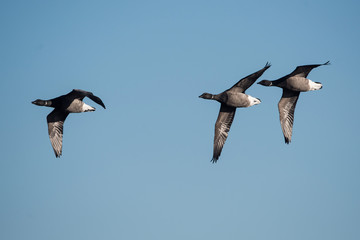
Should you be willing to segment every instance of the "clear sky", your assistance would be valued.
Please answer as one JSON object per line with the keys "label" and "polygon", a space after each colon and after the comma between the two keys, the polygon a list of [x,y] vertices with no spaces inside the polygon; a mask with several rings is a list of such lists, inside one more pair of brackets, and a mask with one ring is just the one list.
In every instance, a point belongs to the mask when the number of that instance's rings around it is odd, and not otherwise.
{"label": "clear sky", "polygon": [[[84,239],[169,240],[226,239],[277,240],[360,239],[360,214],[359,101],[360,1],[256,1],[32,1],[2,0],[0,4],[0,94],[1,98],[0,143],[0,240],[73,240]],[[219,93],[230,87],[241,78],[260,69],[269,61],[272,65],[259,80],[266,79],[274,80],[291,72],[298,65],[323,63],[330,60],[332,65],[315,68],[308,77],[323,84],[323,90],[301,94],[296,108],[292,144],[285,145],[280,125],[277,107],[282,89],[268,88],[255,84],[246,93],[263,100],[260,105],[238,110],[220,159],[215,165],[211,163],[214,129],[220,103],[197,98],[202,92]],[[88,98],[83,101],[97,108],[95,112],[69,115],[64,126],[63,157],[56,159],[48,138],[46,118],[51,109],[30,104],[36,98],[49,99],[69,92],[75,88],[90,91],[101,98],[106,106],[106,111]]]}

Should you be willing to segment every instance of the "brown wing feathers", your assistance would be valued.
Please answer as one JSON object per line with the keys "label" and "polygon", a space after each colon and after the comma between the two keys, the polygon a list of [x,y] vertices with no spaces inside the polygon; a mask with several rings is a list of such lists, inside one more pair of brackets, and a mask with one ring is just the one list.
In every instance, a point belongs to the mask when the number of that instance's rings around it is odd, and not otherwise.
{"label": "brown wing feathers", "polygon": [[225,142],[228,136],[228,133],[232,124],[235,115],[236,109],[236,108],[228,106],[224,104],[221,104],[220,112],[219,113],[215,126],[214,146],[212,162],[215,163],[218,159],[220,155]]}

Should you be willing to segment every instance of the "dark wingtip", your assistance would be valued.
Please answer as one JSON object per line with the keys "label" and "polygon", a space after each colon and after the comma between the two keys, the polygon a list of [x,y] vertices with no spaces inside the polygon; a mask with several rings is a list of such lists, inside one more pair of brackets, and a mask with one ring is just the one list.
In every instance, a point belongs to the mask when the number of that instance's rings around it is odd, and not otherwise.
{"label": "dark wingtip", "polygon": [[327,62],[322,65],[330,65],[330,61],[327,61]]}
{"label": "dark wingtip", "polygon": [[95,102],[97,103],[105,109],[106,109],[105,105],[104,104],[101,100],[101,98],[99,102]]}
{"label": "dark wingtip", "polygon": [[215,163],[218,161],[218,158],[214,158],[216,157],[212,158],[211,162],[214,164]]}
{"label": "dark wingtip", "polygon": [[271,63],[269,62],[267,62],[264,68],[268,68],[271,67]]}
{"label": "dark wingtip", "polygon": [[291,140],[285,137],[285,143],[288,144],[292,141]]}
{"label": "dark wingtip", "polygon": [[106,108],[103,102],[100,98],[96,97],[98,98],[98,102],[94,101],[97,103],[105,109],[106,109]]}

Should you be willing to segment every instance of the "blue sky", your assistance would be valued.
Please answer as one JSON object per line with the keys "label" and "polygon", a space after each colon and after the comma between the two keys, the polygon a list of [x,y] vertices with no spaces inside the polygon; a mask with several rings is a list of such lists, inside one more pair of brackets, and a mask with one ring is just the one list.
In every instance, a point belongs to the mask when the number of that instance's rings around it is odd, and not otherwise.
{"label": "blue sky", "polygon": [[[237,239],[354,240],[360,238],[360,175],[359,148],[358,65],[360,34],[358,30],[360,5],[358,1],[122,1],[14,1],[0,2],[0,92],[2,100],[0,182],[0,238],[9,240],[112,239]],[[296,109],[292,143],[285,146],[278,118],[277,104],[281,96],[281,89],[269,88],[254,84],[246,93],[263,100],[260,105],[238,110],[218,164],[211,164],[214,125],[220,108],[218,103],[197,98],[203,92],[219,93],[230,87],[241,78],[260,69],[269,61],[273,64],[260,79],[276,79],[289,73],[298,65],[328,62],[332,64],[314,69],[308,77],[314,81],[323,82],[321,91],[301,93]],[[94,112],[70,115],[65,122],[63,155],[59,160],[55,158],[47,133],[46,116],[51,109],[30,104],[36,98],[49,99],[67,93],[75,88],[91,91],[102,99],[106,106],[106,111],[88,99],[83,100],[98,109]]]}

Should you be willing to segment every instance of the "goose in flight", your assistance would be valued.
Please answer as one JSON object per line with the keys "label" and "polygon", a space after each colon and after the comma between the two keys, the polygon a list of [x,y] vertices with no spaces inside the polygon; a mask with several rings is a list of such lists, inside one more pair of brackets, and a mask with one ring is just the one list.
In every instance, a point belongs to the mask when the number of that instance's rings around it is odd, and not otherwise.
{"label": "goose in flight", "polygon": [[100,105],[105,109],[105,106],[101,99],[93,94],[93,93],[78,89],[75,89],[67,94],[48,100],[44,100],[38,99],[32,102],[34,104],[40,106],[53,107],[54,109],[47,117],[48,131],[49,137],[56,157],[60,157],[62,154],[62,148],[63,128],[64,122],[69,113],[78,113],[91,111],[95,111],[95,108],[88,105],[82,101],[84,97],[88,97],[96,103]]}
{"label": "goose in flight", "polygon": [[218,160],[225,142],[228,136],[229,131],[235,115],[236,108],[249,107],[261,103],[260,99],[253,97],[244,93],[271,65],[267,62],[266,65],[260,70],[241,79],[234,85],[229,89],[219,94],[215,95],[208,93],[204,93],[198,97],[205,99],[215,100],[221,103],[220,111],[215,125],[214,147],[213,152],[213,157],[211,161],[214,163]]}
{"label": "goose in flight", "polygon": [[299,97],[300,92],[305,92],[309,91],[318,90],[322,88],[322,84],[319,82],[314,82],[307,78],[307,77],[311,70],[317,67],[324,65],[328,65],[331,63],[328,61],[323,64],[318,64],[298,66],[293,72],[283,77],[273,81],[263,80],[257,83],[264,86],[274,86],[282,88],[283,90],[282,96],[278,104],[278,108],[280,117],[281,126],[286,144],[288,144],[291,142],[295,108]]}

